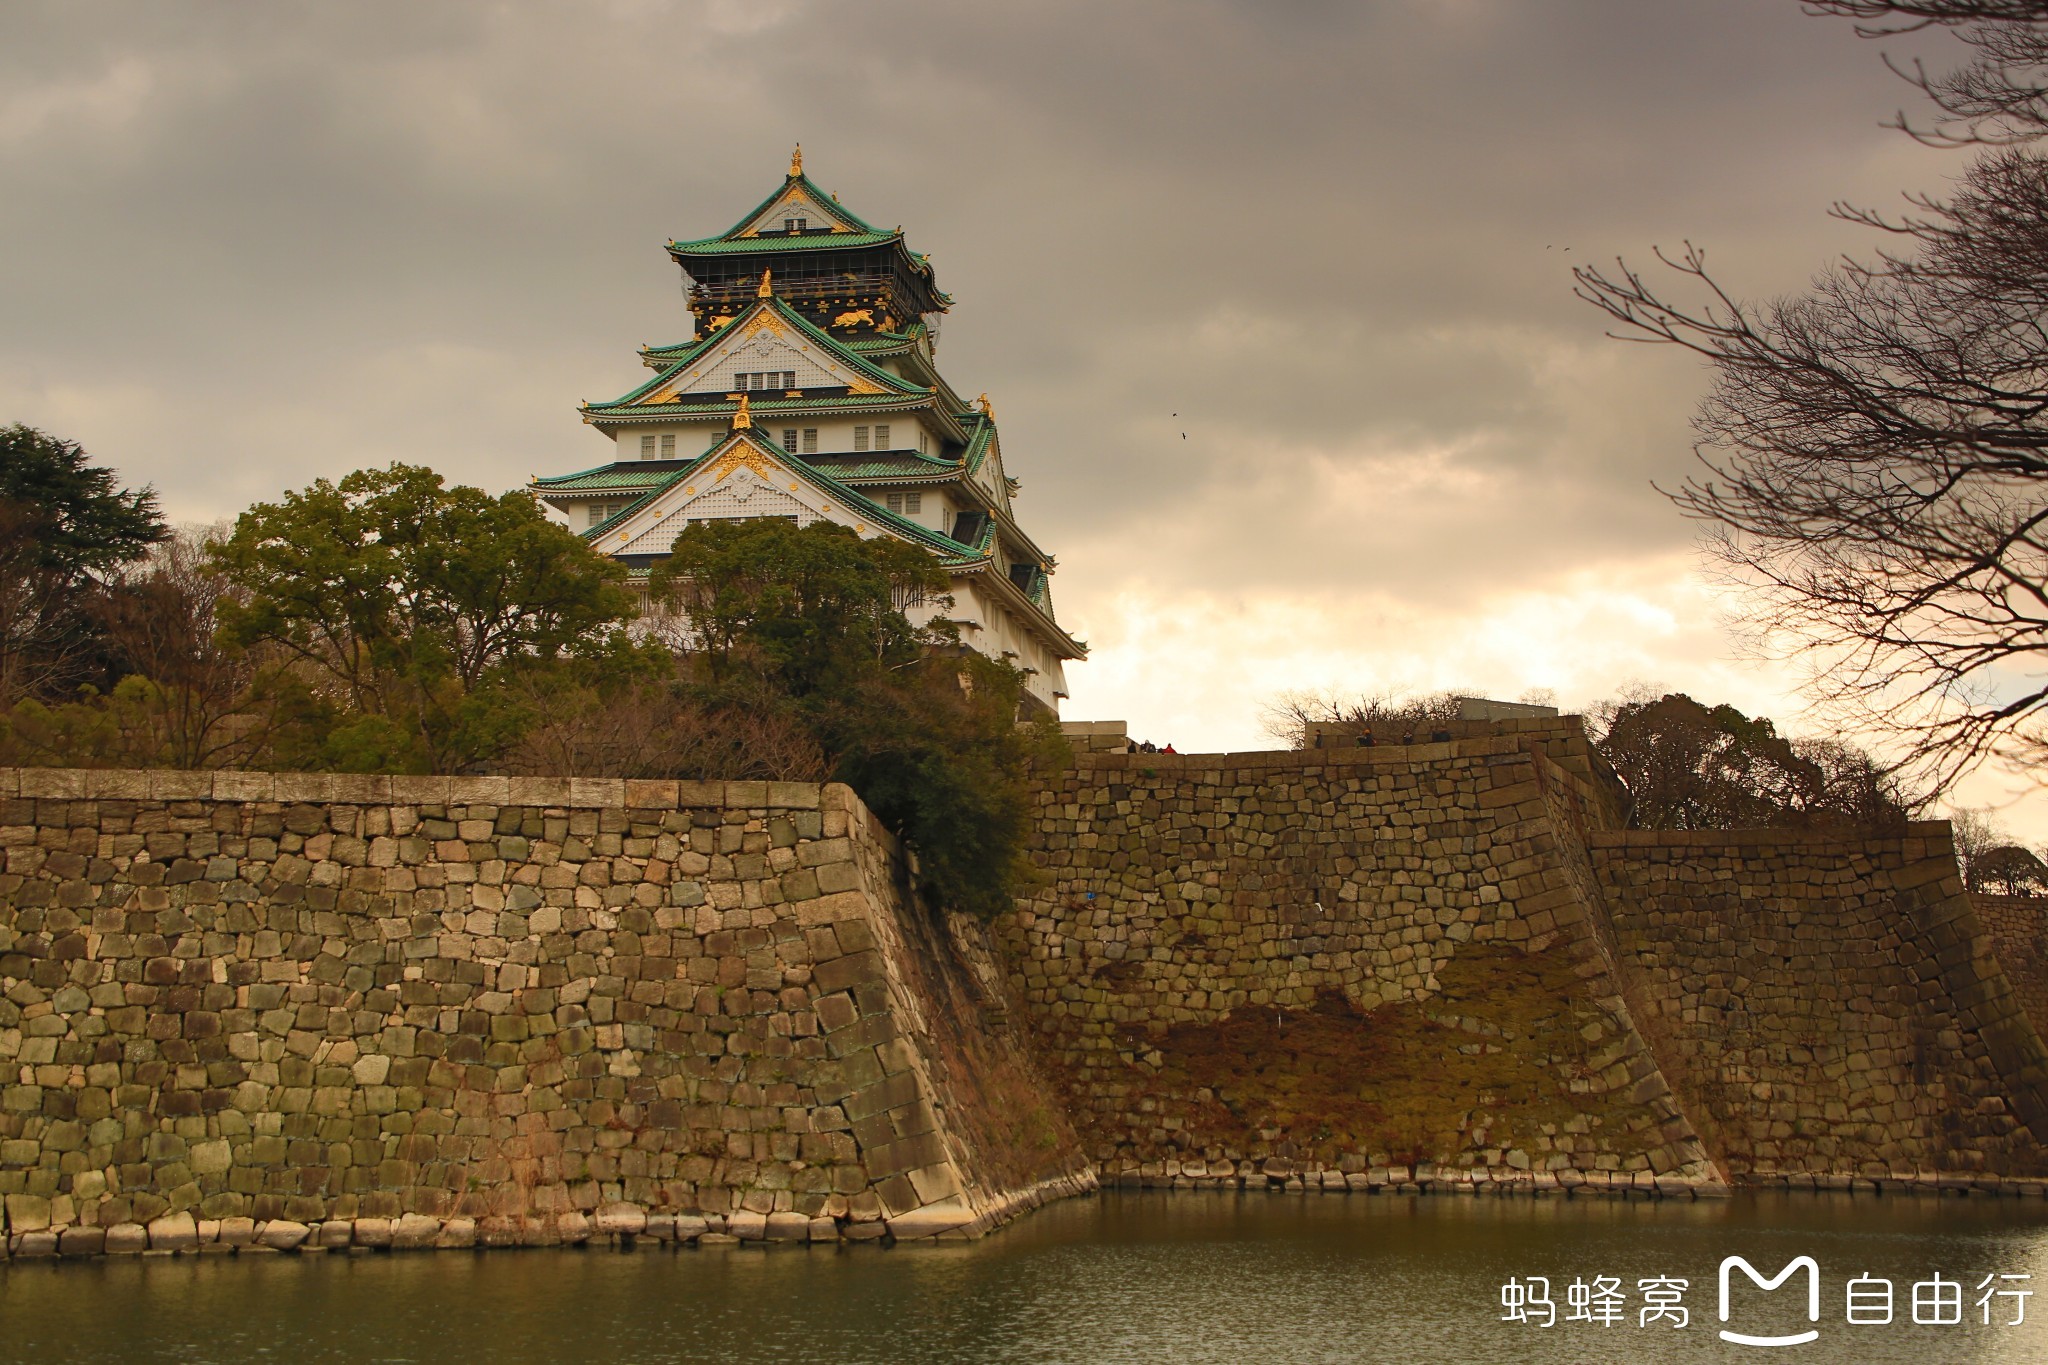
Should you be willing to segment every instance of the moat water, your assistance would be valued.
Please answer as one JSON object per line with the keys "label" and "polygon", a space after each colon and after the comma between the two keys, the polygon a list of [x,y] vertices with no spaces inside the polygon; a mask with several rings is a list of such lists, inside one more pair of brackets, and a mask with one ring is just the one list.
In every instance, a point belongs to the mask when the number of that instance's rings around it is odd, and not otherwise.
{"label": "moat water", "polygon": [[[1795,1196],[1675,1203],[1320,1195],[1112,1193],[1046,1208],[983,1242],[893,1247],[383,1254],[15,1263],[0,1270],[0,1359],[45,1362],[510,1362],[713,1360],[1123,1362],[1503,1362],[1761,1360],[1848,1362],[2048,1361],[2048,1207],[2037,1202]],[[1717,1268],[1738,1254],[1768,1278],[1802,1255],[1820,1269],[1820,1321],[1809,1323],[1805,1272],[1765,1294],[1736,1272],[1728,1323],[1717,1318]],[[1555,1326],[1504,1320],[1503,1283],[1548,1279]],[[1621,1321],[1570,1321],[1572,1282],[1619,1281]],[[1641,1324],[1646,1280],[1683,1280],[1687,1325]],[[1846,1323],[1848,1281],[1872,1297],[1890,1280],[1895,1308],[1889,1325]],[[1757,1335],[1819,1334],[1806,1344],[1771,1349],[1722,1342],[1722,1329]],[[1962,1321],[1914,1325],[1914,1285],[1955,1285],[1924,1289],[1921,1316]],[[1586,1296],[1589,1317],[1614,1300]]]}

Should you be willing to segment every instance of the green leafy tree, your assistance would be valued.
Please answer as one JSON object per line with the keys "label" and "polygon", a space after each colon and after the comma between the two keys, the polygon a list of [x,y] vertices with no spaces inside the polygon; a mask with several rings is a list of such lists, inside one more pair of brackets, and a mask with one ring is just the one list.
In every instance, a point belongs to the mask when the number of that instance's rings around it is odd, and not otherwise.
{"label": "green leafy tree", "polygon": [[1018,725],[1024,675],[1011,666],[973,653],[930,656],[876,679],[854,697],[838,699],[822,718],[825,737],[836,758],[835,776],[851,785],[884,823],[904,836],[917,855],[920,881],[939,903],[985,919],[1007,912],[1019,887],[1033,875],[1025,853],[1030,832],[1031,798],[1027,775],[1034,762],[1057,762],[1065,749],[1055,722]]}
{"label": "green leafy tree", "polygon": [[915,630],[897,604],[918,595],[943,595],[949,581],[929,552],[893,539],[863,540],[850,528],[823,521],[801,528],[781,517],[708,523],[679,536],[671,556],[650,575],[650,596],[677,610],[688,623],[689,648],[703,661],[712,682],[724,685],[764,685],[791,699],[845,692],[859,678],[918,659],[927,648],[957,643],[957,631],[945,623]]}
{"label": "green leafy tree", "polygon": [[123,490],[110,470],[89,464],[83,447],[20,424],[0,428],[0,706],[33,694],[57,696],[103,672],[104,657],[94,611],[108,576],[169,534],[151,490]]}
{"label": "green leafy tree", "polygon": [[272,646],[309,671],[340,712],[324,761],[343,770],[458,771],[511,747],[530,720],[505,684],[509,673],[596,647],[632,612],[620,566],[599,556],[580,538],[550,521],[526,492],[492,496],[474,487],[448,485],[431,469],[398,464],[316,484],[244,513],[229,536],[211,549],[211,560],[237,592],[218,606],[222,632],[236,646]]}
{"label": "green leafy tree", "polygon": [[957,629],[942,617],[920,628],[910,623],[899,603],[943,598],[947,578],[932,557],[917,547],[822,522],[801,528],[779,518],[692,527],[678,539],[672,557],[651,576],[651,595],[687,620],[683,635],[702,668],[696,698],[733,722],[744,715],[773,732],[792,717],[814,735],[834,778],[850,783],[874,812],[910,844],[923,888],[940,904],[986,917],[1004,911],[1026,866],[1023,856],[1029,807],[1026,770],[1047,735],[1016,724],[1024,676],[1013,667],[959,649]]}
{"label": "green leafy tree", "polygon": [[1631,825],[1647,829],[1717,829],[1778,827],[1880,830],[1901,827],[1917,804],[1901,793],[1892,774],[1863,751],[1837,741],[1795,741],[1779,734],[1770,719],[1748,717],[1730,705],[1707,707],[1682,693],[1608,707],[1594,743],[1631,795]]}

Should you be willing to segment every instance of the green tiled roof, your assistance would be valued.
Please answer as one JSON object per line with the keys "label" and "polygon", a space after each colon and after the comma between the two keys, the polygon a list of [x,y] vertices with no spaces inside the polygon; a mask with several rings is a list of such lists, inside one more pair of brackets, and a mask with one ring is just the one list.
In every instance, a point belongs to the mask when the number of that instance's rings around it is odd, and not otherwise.
{"label": "green tiled roof", "polygon": [[766,210],[794,184],[808,191],[810,196],[822,209],[841,221],[842,225],[858,233],[874,234],[877,230],[870,224],[840,204],[805,174],[799,171],[794,174],[786,176],[784,182],[750,210],[730,228],[713,240],[721,240],[735,237]]}
{"label": "green tiled roof", "polygon": [[[818,489],[839,500],[847,509],[872,522],[882,525],[938,554],[947,567],[963,567],[986,559],[993,529],[979,537],[977,546],[966,545],[887,509],[871,499],[770,442],[751,429],[737,435],[766,452]],[[638,508],[685,477],[730,443],[723,440],[701,455],[666,474],[615,515],[579,534],[594,542],[634,515]],[[581,474],[562,477],[574,480]]]}
{"label": "green tiled roof", "polygon": [[[757,419],[786,412],[792,413],[818,411],[876,409],[888,411],[916,409],[929,400],[929,393],[908,393],[862,395],[850,394],[826,398],[756,398],[750,393],[750,410]],[[710,399],[694,399],[685,402],[638,405],[621,400],[610,404],[589,404],[583,410],[589,418],[603,422],[644,421],[681,416],[731,413],[737,405],[721,396]]]}
{"label": "green tiled roof", "polygon": [[688,363],[704,351],[717,337],[718,333],[714,331],[703,336],[684,342],[661,346],[643,347],[640,352],[643,358],[661,360],[667,364]]}
{"label": "green tiled roof", "polygon": [[[760,298],[725,327],[696,343],[692,350],[652,378],[616,400],[583,406],[586,413],[608,417],[661,415],[694,410],[727,410],[728,402],[722,398],[642,406],[637,401],[660,386],[681,367],[697,360],[729,329],[738,328],[762,308],[772,309],[786,322],[857,373],[891,391],[881,395],[848,395],[846,401],[877,397],[896,402],[905,397],[930,397],[932,389],[910,383],[870,362],[842,342],[815,326],[777,297]],[[769,409],[772,402],[764,399],[759,407]],[[785,403],[804,400],[778,400]]]}
{"label": "green tiled roof", "polygon": [[747,238],[720,237],[686,242],[670,241],[666,248],[675,255],[715,255],[832,250],[883,245],[902,239],[899,232],[834,232],[805,234],[796,236],[759,236]]}
{"label": "green tiled roof", "polygon": [[913,345],[923,337],[927,329],[923,322],[914,322],[898,332],[877,332],[864,336],[846,340],[842,344],[861,352],[891,353],[905,349]]}
{"label": "green tiled roof", "polygon": [[[828,249],[885,244],[901,237],[900,231],[882,232],[840,204],[802,172],[792,175],[724,232],[705,239],[668,242],[669,251],[681,254],[730,254],[735,252]],[[836,229],[828,233],[809,233],[791,237],[741,237],[741,233],[793,185],[800,185],[821,210],[838,220]]]}
{"label": "green tiled roof", "polygon": [[[677,470],[680,462],[675,460],[658,461],[617,462],[567,475],[534,478],[531,486],[548,492],[608,491],[649,487]],[[685,466],[691,461],[680,461]]]}
{"label": "green tiled roof", "polygon": [[[860,354],[892,354],[910,348],[921,338],[926,330],[925,324],[917,321],[899,332],[877,332],[854,338],[834,338],[840,345]],[[688,341],[641,348],[639,353],[644,359],[661,361],[666,364],[689,363],[719,335],[714,332]]]}
{"label": "green tiled roof", "polygon": [[959,463],[913,452],[850,453],[838,452],[805,457],[807,462],[836,478],[845,479],[914,478],[957,476],[965,472]]}

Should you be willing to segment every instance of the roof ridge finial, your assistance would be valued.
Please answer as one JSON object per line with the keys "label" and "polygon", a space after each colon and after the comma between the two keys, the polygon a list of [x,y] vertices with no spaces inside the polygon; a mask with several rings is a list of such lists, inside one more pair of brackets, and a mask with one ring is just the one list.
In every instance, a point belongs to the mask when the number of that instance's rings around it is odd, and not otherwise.
{"label": "roof ridge finial", "polygon": [[738,404],[732,419],[732,431],[750,430],[753,424],[750,411],[749,398],[747,394],[743,393],[739,396]]}
{"label": "roof ridge finial", "polygon": [[788,176],[792,179],[799,177],[803,174],[803,166],[801,145],[799,141],[795,146],[792,154]]}
{"label": "roof ridge finial", "polygon": [[990,421],[994,420],[992,403],[987,392],[985,391],[980,394],[978,402],[979,411]]}
{"label": "roof ridge finial", "polygon": [[772,269],[764,269],[761,282],[757,290],[757,297],[762,299],[773,298]]}

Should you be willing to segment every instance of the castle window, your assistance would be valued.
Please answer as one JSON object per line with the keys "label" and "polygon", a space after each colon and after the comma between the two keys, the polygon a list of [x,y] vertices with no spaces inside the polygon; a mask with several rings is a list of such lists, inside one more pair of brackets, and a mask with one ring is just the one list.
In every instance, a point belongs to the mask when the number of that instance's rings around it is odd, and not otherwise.
{"label": "castle window", "polygon": [[661,435],[660,451],[662,459],[673,459],[675,454],[675,443],[676,439],[674,433],[665,433]]}
{"label": "castle window", "polygon": [[905,505],[905,510],[908,514],[917,515],[921,513],[921,491],[909,491],[904,495]]}
{"label": "castle window", "polygon": [[863,425],[854,427],[854,451],[867,451],[869,447],[869,439],[870,431],[868,427]]}
{"label": "castle window", "polygon": [[875,445],[878,450],[890,449],[890,426],[886,424],[880,424],[875,427]]}
{"label": "castle window", "polygon": [[818,449],[818,429],[803,429],[802,454],[815,454]]}
{"label": "castle window", "polygon": [[793,453],[797,451],[798,433],[796,429],[783,429],[781,433],[781,443],[784,450]]}
{"label": "castle window", "polygon": [[886,506],[890,512],[899,514],[903,512],[903,495],[899,492],[891,492],[886,495]]}
{"label": "castle window", "polygon": [[595,527],[614,517],[624,510],[626,503],[622,501],[600,503],[592,503],[588,510],[589,526]]}
{"label": "castle window", "polygon": [[924,429],[920,428],[918,435],[918,449],[920,453],[928,453],[928,434]]}
{"label": "castle window", "polygon": [[655,449],[655,436],[651,434],[643,434],[640,438],[640,459],[650,459],[654,457]]}

